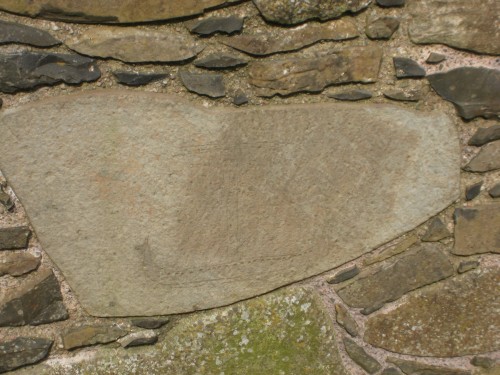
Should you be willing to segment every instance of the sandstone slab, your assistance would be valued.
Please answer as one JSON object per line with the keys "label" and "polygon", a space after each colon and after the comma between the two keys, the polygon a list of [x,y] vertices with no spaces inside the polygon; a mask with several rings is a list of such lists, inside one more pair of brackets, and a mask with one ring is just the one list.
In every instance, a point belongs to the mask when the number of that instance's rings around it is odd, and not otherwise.
{"label": "sandstone slab", "polygon": [[336,315],[336,319],[337,323],[343,327],[350,335],[354,337],[358,336],[359,332],[359,327],[356,321],[352,317],[347,309],[341,304],[336,304],[335,307]]}
{"label": "sandstone slab", "polygon": [[224,44],[251,55],[264,56],[282,52],[297,50],[316,43],[320,41],[343,40],[355,38],[360,36],[355,23],[352,20],[342,19],[324,24],[313,23],[302,25],[296,28],[279,32],[278,34],[274,33],[251,35],[244,35],[228,38],[224,41]]}
{"label": "sandstone slab", "polygon": [[329,85],[352,82],[360,82],[369,83],[377,80],[382,57],[382,51],[375,47],[356,47],[346,49],[316,58],[293,58],[281,60],[258,62],[251,64],[249,69],[250,83],[257,87],[256,93],[261,96],[287,95],[299,92],[319,92]]}
{"label": "sandstone slab", "polygon": [[475,172],[480,173],[487,172],[495,170],[500,169],[500,140],[498,140],[483,146],[479,153],[464,167],[464,170],[471,172]]}
{"label": "sandstone slab", "polygon": [[409,28],[409,34],[412,41],[421,44],[439,43],[448,45],[452,47],[490,54],[500,54],[500,45],[498,41],[500,37],[500,3],[496,0],[483,0],[479,1],[461,0],[446,1],[436,0],[411,0],[408,8],[412,16]]}
{"label": "sandstone slab", "polygon": [[498,319],[498,312],[500,308],[500,290],[498,286],[500,279],[499,267],[491,267],[474,270],[431,286],[411,296],[403,303],[392,311],[372,317],[368,320],[364,338],[369,344],[394,352],[420,356],[451,357],[492,352],[500,350],[500,323]]}
{"label": "sandstone slab", "polygon": [[46,357],[52,345],[53,341],[49,339],[25,337],[19,337],[14,340],[6,342],[0,342],[0,373],[11,371],[20,367],[36,363],[40,361]]}
{"label": "sandstone slab", "polygon": [[8,252],[6,253],[0,253],[0,276],[7,274],[14,276],[20,276],[24,274],[28,273],[34,270],[39,266],[41,261],[40,257],[36,257],[29,253],[25,252]]}
{"label": "sandstone slab", "polygon": [[252,0],[267,21],[283,24],[296,24],[313,19],[326,20],[338,17],[347,12],[357,12],[367,7],[371,2],[371,0],[339,0],[335,1],[327,0]]}
{"label": "sandstone slab", "polygon": [[367,36],[371,39],[390,39],[399,27],[400,23],[399,19],[395,17],[385,16],[381,17],[374,17],[368,20],[366,25],[365,32]]}
{"label": "sandstone slab", "polygon": [[[2,112],[0,129],[11,128],[1,140],[0,168],[23,203],[44,249],[61,270],[83,305],[92,315],[162,315],[225,305],[325,271],[341,265],[414,228],[452,203],[459,195],[459,146],[454,125],[444,114],[416,112],[393,106],[327,103],[314,105],[274,106],[207,110],[165,95],[124,91],[63,96]],[[33,185],[42,183],[45,189],[32,189]]]}
{"label": "sandstone slab", "polygon": [[500,253],[500,244],[499,240],[500,234],[500,204],[488,205],[456,209],[454,214],[455,222],[455,245],[452,252],[457,255],[461,255],[465,256],[490,252],[495,253]]}
{"label": "sandstone slab", "polygon": [[127,331],[121,328],[115,326],[97,325],[86,325],[80,327],[72,328],[61,334],[62,343],[65,349],[69,350],[81,347],[99,344],[104,344],[112,342],[126,335]]}
{"label": "sandstone slab", "polygon": [[382,368],[381,364],[373,357],[366,352],[365,349],[360,346],[353,340],[347,337],[345,337],[343,341],[347,353],[352,360],[361,367],[369,374],[374,374]]}
{"label": "sandstone slab", "polygon": [[491,142],[498,140],[500,140],[500,125],[495,125],[485,128],[479,128],[471,138],[468,143],[470,145],[479,147]]}
{"label": "sandstone slab", "polygon": [[87,23],[129,23],[146,22],[191,16],[202,13],[207,9],[229,4],[237,0],[185,0],[181,1],[175,0],[108,0],[104,1],[96,0],[33,0],[29,1],[21,0],[0,0],[0,9],[14,13],[54,20]]}
{"label": "sandstone slab", "polygon": [[4,21],[0,21],[0,44],[15,43],[26,44],[41,47],[48,47],[60,44],[62,43],[49,33],[46,31],[21,24]]}
{"label": "sandstone slab", "polygon": [[391,363],[397,366],[407,375],[471,375],[471,372],[468,370],[458,368],[441,366],[432,364],[428,364],[423,362],[402,359],[393,357],[388,357],[387,362]]}
{"label": "sandstone slab", "polygon": [[430,223],[426,231],[422,237],[422,241],[427,242],[434,242],[439,241],[452,235],[451,234],[446,225],[439,217],[435,217]]}
{"label": "sandstone slab", "polygon": [[435,244],[422,244],[417,251],[406,255],[392,264],[379,266],[373,273],[365,277],[357,279],[350,284],[337,290],[339,295],[349,306],[363,308],[362,313],[368,314],[382,307],[385,303],[399,299],[406,293],[410,291],[443,279],[452,275],[454,271],[453,267],[446,255],[442,246]]}
{"label": "sandstone slab", "polygon": [[366,255],[363,260],[363,266],[366,266],[386,260],[399,254],[406,250],[418,242],[418,237],[415,233],[411,233],[403,239],[397,243],[393,245],[388,247],[379,253]]}
{"label": "sandstone slab", "polygon": [[194,57],[204,49],[204,45],[198,42],[189,34],[145,30],[134,28],[112,27],[101,27],[88,29],[76,38],[65,41],[65,44],[70,48],[79,53],[90,56],[117,59],[122,61],[139,63],[146,62],[175,62],[184,61]]}
{"label": "sandstone slab", "polygon": [[31,234],[31,230],[26,226],[19,226],[21,227],[0,228],[0,250],[8,250],[23,249],[28,247],[29,241]]}

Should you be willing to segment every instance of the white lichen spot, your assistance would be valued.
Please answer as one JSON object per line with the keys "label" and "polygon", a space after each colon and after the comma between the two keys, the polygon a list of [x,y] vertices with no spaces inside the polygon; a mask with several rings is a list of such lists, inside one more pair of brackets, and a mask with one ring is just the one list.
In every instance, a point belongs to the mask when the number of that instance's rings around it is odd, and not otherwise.
{"label": "white lichen spot", "polygon": [[307,303],[305,303],[300,306],[301,311],[303,312],[307,312],[311,305],[311,303],[309,302]]}
{"label": "white lichen spot", "polygon": [[249,341],[249,340],[246,335],[243,335],[240,342],[239,343],[240,346],[244,346],[248,345]]}

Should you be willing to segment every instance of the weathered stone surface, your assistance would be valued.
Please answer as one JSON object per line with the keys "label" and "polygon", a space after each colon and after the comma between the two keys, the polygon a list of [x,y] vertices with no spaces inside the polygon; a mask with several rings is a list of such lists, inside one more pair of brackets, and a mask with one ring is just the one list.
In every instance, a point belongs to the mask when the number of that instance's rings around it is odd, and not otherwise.
{"label": "weathered stone surface", "polygon": [[481,356],[474,356],[470,362],[473,366],[480,367],[487,369],[491,369],[492,368],[496,365],[498,361],[496,361],[492,358]]}
{"label": "weathered stone surface", "polygon": [[413,78],[424,77],[426,74],[425,69],[421,66],[415,61],[409,58],[401,57],[394,57],[393,60],[395,70],[397,78]]}
{"label": "weathered stone surface", "polygon": [[381,17],[368,19],[365,30],[366,35],[371,39],[390,39],[399,27],[400,22],[398,18],[389,16],[385,16]]}
{"label": "weathered stone surface", "polygon": [[212,54],[200,59],[196,60],[194,63],[195,66],[204,68],[209,69],[225,69],[238,67],[247,65],[248,61],[239,57],[227,54],[217,54]]}
{"label": "weathered stone surface", "polygon": [[500,233],[500,204],[492,204],[490,205],[478,206],[471,208],[460,208],[455,210],[454,219],[455,217],[455,245],[452,252],[457,255],[470,255],[491,252],[496,253],[500,253],[500,244],[498,240]]}
{"label": "weathered stone surface", "polygon": [[90,56],[116,59],[127,62],[175,62],[184,61],[194,57],[204,49],[204,45],[196,41],[193,37],[188,34],[176,33],[171,33],[133,28],[113,27],[101,27],[89,29],[78,36],[65,42],[68,47],[79,53]]}
{"label": "weathered stone surface", "polygon": [[26,44],[41,47],[51,47],[62,43],[49,33],[43,30],[20,24],[0,20],[0,44],[15,43]]}
{"label": "weathered stone surface", "polygon": [[343,341],[347,353],[352,360],[370,374],[373,374],[378,371],[382,368],[381,364],[373,357],[370,355],[352,339],[345,337]]}
{"label": "weathered stone surface", "polygon": [[298,92],[319,92],[329,85],[350,82],[373,82],[377,81],[383,51],[375,47],[354,47],[316,58],[293,58],[281,60],[258,62],[251,64],[249,69],[250,83],[257,87],[256,93],[261,96],[272,96],[276,94],[287,95]]}
{"label": "weathered stone surface", "polygon": [[11,198],[9,194],[5,192],[4,188],[0,184],[0,204],[1,204],[9,211],[13,209],[15,205]]}
{"label": "weathered stone surface", "polygon": [[500,196],[500,183],[498,183],[492,187],[488,192],[491,197],[494,198],[499,198]]}
{"label": "weathered stone surface", "polygon": [[395,7],[404,6],[405,4],[405,0],[378,0],[376,1],[379,6],[386,7]]}
{"label": "weathered stone surface", "polygon": [[416,102],[420,100],[422,95],[420,90],[418,89],[411,89],[407,90],[397,89],[389,89],[383,92],[384,96],[388,98],[389,99],[397,101],[405,101]]}
{"label": "weathered stone surface", "polygon": [[384,369],[381,374],[382,375],[403,375],[403,373],[398,368],[394,367],[391,367]]}
{"label": "weathered stone surface", "polygon": [[347,12],[357,12],[367,7],[371,2],[371,0],[340,0],[336,1],[326,0],[252,0],[266,20],[282,24],[296,24],[313,19],[326,20],[338,17]]}
{"label": "weathered stone surface", "polygon": [[0,342],[0,373],[11,371],[20,367],[36,363],[44,359],[48,354],[53,342],[52,340],[41,338],[19,337],[11,341]]}
{"label": "weathered stone surface", "polygon": [[350,306],[364,309],[361,313],[368,314],[381,308],[385,303],[397,300],[408,292],[451,276],[454,272],[453,267],[444,252],[442,245],[430,244],[421,244],[419,250],[404,256],[388,266],[383,265],[376,268],[374,272],[368,276],[357,279],[347,286],[338,289],[339,296]]}
{"label": "weathered stone surface", "polygon": [[500,45],[498,41],[500,37],[500,3],[496,0],[484,0],[477,2],[466,0],[443,1],[437,0],[411,0],[409,4],[409,10],[412,16],[409,28],[410,37],[413,42],[421,44],[439,43],[462,49],[472,50],[481,53],[500,54]]}
{"label": "weathered stone surface", "polygon": [[6,253],[0,253],[0,276],[7,274],[14,276],[20,276],[24,274],[28,273],[38,268],[41,260],[40,257],[36,257],[26,252],[8,252]]}
{"label": "weathered stone surface", "polygon": [[464,261],[460,263],[459,266],[457,270],[458,273],[464,273],[476,268],[479,266],[479,262],[477,261]]}
{"label": "weathered stone surface", "polygon": [[147,318],[138,318],[132,319],[131,324],[137,327],[138,327],[146,329],[156,329],[160,328],[166,324],[170,322],[170,320],[168,317],[160,318],[151,318],[145,317]]}
{"label": "weathered stone surface", "polygon": [[491,142],[498,140],[500,140],[500,125],[495,125],[485,128],[479,128],[476,132],[471,138],[468,143],[470,145],[479,147]]}
{"label": "weathered stone surface", "polygon": [[[498,286],[500,275],[498,267],[475,269],[474,270],[428,287],[409,297],[405,302],[388,313],[380,314],[368,319],[364,339],[372,345],[394,352],[422,356],[451,357],[492,352],[500,349],[500,323],[498,319],[498,310],[500,306],[500,290]],[[407,373],[403,367],[403,372]]]}
{"label": "weathered stone surface", "polygon": [[203,74],[193,73],[186,71],[181,71],[179,74],[181,80],[183,84],[189,91],[194,92],[198,94],[208,96],[213,98],[217,98],[225,96],[225,87],[223,77],[223,75],[219,74]]}
{"label": "weathered stone surface", "polygon": [[9,250],[22,249],[27,248],[31,234],[31,230],[26,226],[19,226],[21,227],[0,228],[0,250]]}
{"label": "weathered stone surface", "polygon": [[244,104],[247,104],[249,100],[247,96],[243,91],[239,90],[238,90],[235,95],[233,99],[233,104],[240,106]]}
{"label": "weathered stone surface", "polygon": [[49,53],[25,52],[22,53],[0,54],[0,65],[2,68],[0,71],[0,92],[11,93],[24,90],[28,90],[43,85],[51,85],[63,82],[74,84],[97,80],[100,76],[100,72],[94,60],[89,58],[76,55]]}
{"label": "weathered stone surface", "polygon": [[72,328],[61,334],[61,337],[64,349],[69,350],[81,347],[109,343],[115,341],[129,333],[125,330],[116,326],[100,325],[85,325],[80,327]]}
{"label": "weathered stone surface", "polygon": [[479,67],[462,67],[443,73],[432,74],[427,77],[432,87],[440,96],[454,104],[459,115],[466,119],[470,119],[480,116],[487,118],[491,118],[500,117],[500,70],[490,69]]}
{"label": "weathered stone surface", "polygon": [[30,1],[8,0],[0,0],[0,9],[19,14],[55,20],[86,23],[135,23],[169,19],[190,16],[202,13],[207,9],[228,4],[238,0],[185,0],[181,1],[175,0],[108,0],[104,1],[96,0],[36,0]]}
{"label": "weathered stone surface", "polygon": [[12,291],[8,291],[0,301],[0,326],[19,326],[28,324],[33,325],[37,325],[67,319],[68,315],[63,303],[61,294],[59,284],[52,271],[46,268],[37,272],[34,278],[30,279],[19,287]]}
{"label": "weathered stone surface", "polygon": [[[86,310],[97,316],[164,315],[224,305],[272,290],[282,285],[333,269],[414,228],[451,204],[459,195],[459,147],[455,127],[446,115],[413,111],[393,106],[328,103],[311,105],[259,106],[242,109],[207,110],[162,94],[110,90],[56,98],[2,111],[0,115],[1,147],[0,167],[24,205],[44,249],[61,270]],[[44,189],[32,189],[43,183]]]}
{"label": "weathered stone surface", "polygon": [[437,64],[446,60],[446,56],[445,55],[433,52],[431,52],[426,60],[426,63],[431,64]]}
{"label": "weathered stone surface", "polygon": [[337,273],[331,278],[328,281],[329,284],[337,284],[345,281],[350,279],[354,277],[360,273],[359,268],[355,265],[352,266],[346,269],[342,270]]}
{"label": "weathered stone surface", "polygon": [[359,327],[356,321],[352,317],[349,312],[344,306],[340,304],[335,304],[336,315],[336,319],[337,323],[343,327],[350,335],[354,337],[358,336],[359,332]]}
{"label": "weathered stone surface", "polygon": [[427,242],[435,242],[451,236],[451,234],[447,227],[439,217],[437,217],[432,220],[423,236],[422,237],[422,241]]}
{"label": "weathered stone surface", "polygon": [[314,23],[302,25],[296,28],[282,31],[277,35],[274,33],[251,35],[242,35],[225,39],[224,44],[251,55],[264,56],[282,52],[297,50],[316,43],[323,40],[342,40],[356,38],[359,34],[356,25],[352,20],[346,19],[336,20],[324,24]]}
{"label": "weathered stone surface", "polygon": [[474,375],[496,375],[500,374],[500,361],[496,361],[496,362],[492,367],[488,368],[479,367],[475,367],[472,373]]}
{"label": "weathered stone surface", "polygon": [[480,151],[463,169],[470,172],[479,172],[479,173],[492,171],[495,170],[500,169],[500,140],[488,144],[482,147]]}
{"label": "weathered stone surface", "polygon": [[154,346],[146,346],[127,349],[123,348],[100,350],[93,356],[82,356],[73,360],[68,371],[68,364],[54,360],[21,372],[20,375],[43,375],[94,374],[105,375],[128,374],[132,368],[138,368],[141,374],[163,375],[168,374],[195,374],[203,375],[226,374],[305,375],[347,375],[351,373],[343,367],[336,341],[336,334],[330,317],[323,310],[321,301],[314,291],[300,288],[289,288],[225,308],[214,310],[191,316],[181,320]]}
{"label": "weathered stone surface", "polygon": [[413,245],[418,241],[418,236],[414,233],[412,233],[396,244],[387,248],[381,252],[377,254],[373,254],[367,255],[363,261],[364,266],[370,265],[385,260],[403,252]]}
{"label": "weathered stone surface", "polygon": [[465,197],[466,201],[468,201],[472,200],[478,196],[480,194],[482,185],[483,185],[483,181],[481,181],[479,182],[474,184],[467,187],[465,193]]}
{"label": "weathered stone surface", "polygon": [[231,34],[242,31],[244,19],[233,16],[228,17],[212,17],[201,20],[196,22],[189,28],[192,33],[194,33],[205,36],[211,35],[217,33]]}
{"label": "weathered stone surface", "polygon": [[146,73],[124,72],[113,72],[113,74],[117,79],[118,82],[129,86],[139,86],[146,85],[152,82],[167,78],[169,74],[159,73]]}
{"label": "weathered stone surface", "polygon": [[426,364],[421,362],[414,361],[401,359],[392,357],[388,357],[387,362],[394,364],[400,368],[405,374],[410,375],[420,375],[418,374],[427,375],[470,375],[472,372],[463,369],[446,367],[439,366]]}
{"label": "weathered stone surface", "polygon": [[356,101],[369,99],[372,97],[372,93],[370,91],[364,90],[349,90],[351,91],[346,91],[338,93],[328,93],[327,96],[338,100],[345,101]]}
{"label": "weathered stone surface", "polygon": [[138,346],[155,344],[158,340],[158,336],[153,330],[144,331],[134,332],[127,335],[117,340],[123,348]]}

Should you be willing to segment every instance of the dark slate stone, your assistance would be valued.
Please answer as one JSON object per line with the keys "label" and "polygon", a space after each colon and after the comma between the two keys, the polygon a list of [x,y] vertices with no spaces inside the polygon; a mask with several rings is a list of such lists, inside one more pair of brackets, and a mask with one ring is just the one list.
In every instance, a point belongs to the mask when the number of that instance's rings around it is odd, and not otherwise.
{"label": "dark slate stone", "polygon": [[476,132],[471,138],[468,143],[470,145],[479,147],[483,145],[500,139],[500,125],[494,125],[487,128],[479,128]]}
{"label": "dark slate stone", "polygon": [[359,274],[360,271],[356,264],[346,269],[342,270],[335,274],[332,278],[327,281],[330,284],[337,284],[343,282],[352,278]]}
{"label": "dark slate stone", "polygon": [[331,93],[327,94],[328,97],[344,101],[356,101],[369,99],[372,97],[372,93],[366,90],[359,89],[355,89],[355,90],[346,91],[338,93]]}
{"label": "dark slate stone", "polygon": [[0,110],[3,106],[3,99],[0,98]]}
{"label": "dark slate stone", "polygon": [[0,326],[7,326],[38,325],[68,319],[68,314],[63,303],[61,294],[59,284],[53,273],[50,269],[39,270],[36,276],[12,292],[8,292],[4,298],[0,301]]}
{"label": "dark slate stone", "polygon": [[468,201],[472,200],[477,197],[480,193],[482,185],[483,185],[483,181],[476,183],[467,187],[466,190],[465,195],[466,201]]}
{"label": "dark slate stone", "polygon": [[45,31],[24,25],[20,24],[3,21],[0,20],[0,44],[14,43],[25,44],[40,47],[48,47],[61,44],[61,42],[55,38],[49,33]]}
{"label": "dark slate stone", "polygon": [[3,228],[0,229],[0,250],[7,250],[22,249],[27,248],[29,240],[31,234],[31,230],[26,226],[19,226],[21,227]]}
{"label": "dark slate stone", "polygon": [[500,70],[491,69],[480,67],[461,67],[447,72],[434,74],[427,77],[432,87],[440,96],[454,104],[460,116],[468,120],[480,116],[487,118],[494,118],[500,116]]}
{"label": "dark slate stone", "polygon": [[405,0],[377,0],[377,4],[380,6],[385,7],[395,7],[404,6],[405,4]]}
{"label": "dark slate stone", "polygon": [[382,368],[381,364],[373,357],[370,355],[352,339],[345,337],[343,341],[347,353],[352,360],[370,374],[374,374]]}
{"label": "dark slate stone", "polygon": [[430,64],[437,64],[445,60],[446,60],[446,56],[438,53],[432,52],[431,52],[426,60],[427,63]]}
{"label": "dark slate stone", "polygon": [[439,241],[450,236],[451,234],[447,227],[439,217],[435,217],[431,222],[422,238],[422,241],[427,242],[434,242]]}
{"label": "dark slate stone", "polygon": [[181,71],[179,74],[181,80],[183,84],[189,91],[194,92],[198,94],[208,96],[213,98],[217,98],[225,96],[225,86],[223,80],[223,76],[219,74],[203,74],[193,73],[186,71]]}
{"label": "dark slate stone", "polygon": [[417,89],[411,89],[407,91],[405,91],[401,89],[390,89],[388,90],[383,92],[384,96],[388,98],[389,99],[397,101],[405,101],[416,102],[420,100],[421,98],[421,91]]}
{"label": "dark slate stone", "polygon": [[18,91],[27,90],[43,85],[51,85],[63,82],[74,84],[97,80],[101,75],[96,63],[93,59],[72,54],[67,54],[27,52],[22,53],[0,54],[0,65],[2,68],[0,71],[0,92],[13,93]]}
{"label": "dark slate stone", "polygon": [[371,39],[390,39],[399,27],[400,22],[396,17],[385,16],[374,19],[368,21],[365,30],[366,35]]}
{"label": "dark slate stone", "polygon": [[461,274],[476,268],[479,266],[479,262],[477,261],[462,261],[464,262],[460,262],[457,272]]}
{"label": "dark slate stone", "polygon": [[400,370],[394,367],[390,367],[385,369],[384,369],[381,374],[382,375],[404,375]]}
{"label": "dark slate stone", "polygon": [[143,73],[125,72],[118,71],[112,73],[117,79],[118,82],[129,86],[139,86],[146,85],[152,82],[160,80],[168,77],[168,74],[156,73]]}
{"label": "dark slate stone", "polygon": [[497,183],[496,185],[491,188],[488,192],[491,197],[494,198],[499,198],[500,196],[500,183]]}
{"label": "dark slate stone", "polygon": [[14,207],[14,203],[11,198],[9,194],[6,193],[1,185],[0,186],[0,204],[1,204],[8,210],[12,210]]}
{"label": "dark slate stone", "polygon": [[493,142],[489,143],[482,147],[479,152],[467,165],[463,167],[463,169],[470,172],[481,173],[492,171],[500,168],[500,140]]}
{"label": "dark slate stone", "polygon": [[243,27],[243,19],[233,16],[227,17],[213,17],[202,20],[193,25],[190,29],[191,32],[201,35],[206,36],[216,33],[232,34],[241,31]]}
{"label": "dark slate stone", "polygon": [[248,61],[231,55],[214,53],[206,57],[196,60],[194,63],[195,66],[204,68],[209,69],[225,69],[239,67],[243,66],[248,64]]}
{"label": "dark slate stone", "polygon": [[170,320],[168,317],[162,318],[152,318],[147,317],[143,318],[136,318],[131,320],[132,325],[142,328],[147,329],[157,329],[170,322]]}
{"label": "dark slate stone", "polygon": [[11,341],[0,342],[0,373],[7,372],[28,365],[36,363],[46,358],[53,343],[53,340],[41,338],[19,337]]}
{"label": "dark slate stone", "polygon": [[247,96],[243,91],[239,90],[240,91],[237,91],[233,99],[233,104],[240,106],[248,103],[249,100]]}
{"label": "dark slate stone", "polygon": [[397,78],[414,78],[425,77],[426,73],[424,68],[415,61],[409,58],[401,57],[394,57],[393,60],[394,65]]}

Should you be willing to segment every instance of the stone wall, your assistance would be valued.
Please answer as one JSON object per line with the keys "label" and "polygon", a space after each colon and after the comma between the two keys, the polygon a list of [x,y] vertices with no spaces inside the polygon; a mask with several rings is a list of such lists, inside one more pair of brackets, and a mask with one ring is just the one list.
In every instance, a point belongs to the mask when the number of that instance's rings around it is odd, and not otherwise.
{"label": "stone wall", "polygon": [[0,373],[25,374],[350,374],[500,375],[500,202],[500,2],[496,0],[337,0],[169,1],[0,0],[0,181]]}

